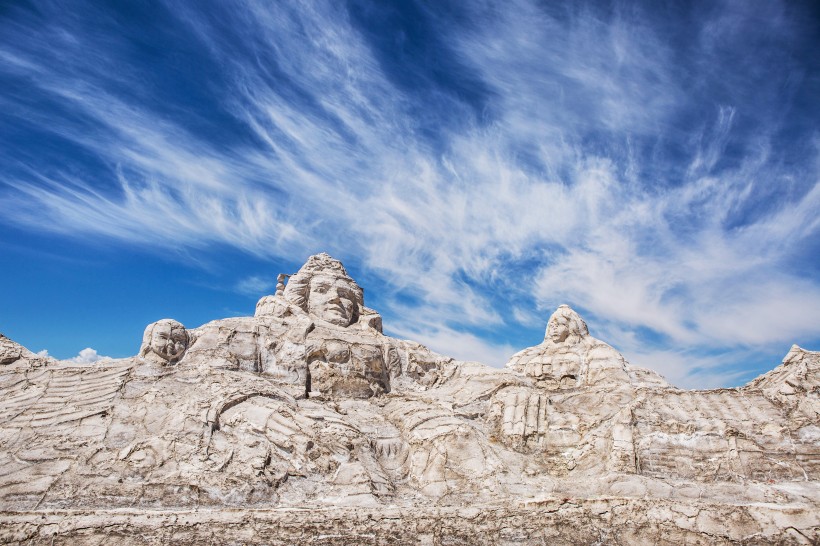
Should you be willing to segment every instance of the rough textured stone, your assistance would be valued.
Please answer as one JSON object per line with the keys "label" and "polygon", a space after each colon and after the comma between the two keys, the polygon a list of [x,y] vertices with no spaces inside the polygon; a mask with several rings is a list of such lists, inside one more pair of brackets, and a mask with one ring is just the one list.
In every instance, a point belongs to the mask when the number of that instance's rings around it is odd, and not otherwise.
{"label": "rough textured stone", "polygon": [[167,543],[372,544],[726,544],[817,543],[820,538],[820,354],[793,347],[781,366],[741,388],[694,391],[677,390],[654,372],[630,366],[616,350],[591,336],[583,319],[564,305],[549,318],[544,342],[515,354],[503,370],[441,356],[416,343],[383,335],[380,315],[364,306],[363,292],[339,262],[324,254],[314,256],[288,281],[280,274],[276,294],[260,299],[254,316],[221,319],[190,330],[168,318],[147,326],[138,356],[83,365],[40,357],[0,336],[0,542],[35,544]]}
{"label": "rough textured stone", "polygon": [[26,368],[34,368],[57,362],[53,358],[46,356],[41,356],[32,352],[8,338],[0,332],[0,366],[9,366],[9,369],[15,369],[19,367]]}

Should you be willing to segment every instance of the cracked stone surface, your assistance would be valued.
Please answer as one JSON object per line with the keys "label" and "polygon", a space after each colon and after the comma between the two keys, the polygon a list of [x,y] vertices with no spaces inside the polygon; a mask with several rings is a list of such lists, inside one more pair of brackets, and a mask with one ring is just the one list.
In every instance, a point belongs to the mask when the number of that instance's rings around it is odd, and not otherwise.
{"label": "cracked stone surface", "polygon": [[280,275],[276,293],[259,300],[254,316],[220,319],[190,330],[168,318],[147,326],[137,356],[82,365],[39,356],[0,335],[0,542],[26,544],[304,543],[309,544],[808,544],[820,542],[820,354],[794,346],[780,366],[740,388],[693,391],[679,390],[651,371],[631,366],[615,349],[591,336],[581,316],[563,305],[548,320],[544,342],[513,355],[503,370],[441,356],[417,343],[384,336],[380,314],[364,306],[364,292],[333,257],[313,255],[295,275]]}

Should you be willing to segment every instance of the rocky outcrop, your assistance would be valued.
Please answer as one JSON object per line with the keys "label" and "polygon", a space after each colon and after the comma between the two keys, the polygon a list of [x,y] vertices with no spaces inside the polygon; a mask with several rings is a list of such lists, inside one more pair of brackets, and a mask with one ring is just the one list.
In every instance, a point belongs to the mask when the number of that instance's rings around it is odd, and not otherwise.
{"label": "rocky outcrop", "polygon": [[219,542],[416,544],[665,543],[810,543],[820,540],[820,475],[819,354],[793,348],[782,365],[742,388],[695,391],[677,390],[652,371],[631,367],[615,349],[591,336],[581,316],[563,305],[549,319],[544,342],[515,354],[503,370],[441,356],[416,343],[383,335],[381,316],[364,306],[363,292],[339,261],[320,253],[258,303],[254,316],[223,319],[190,329],[168,318],[147,326],[138,356],[83,365],[39,357],[5,338],[0,338],[0,541],[23,543],[94,543],[114,539],[122,543]]}
{"label": "rocky outcrop", "polygon": [[11,369],[22,368],[33,368],[55,363],[53,358],[46,356],[41,356],[32,352],[0,333],[0,366],[7,366]]}

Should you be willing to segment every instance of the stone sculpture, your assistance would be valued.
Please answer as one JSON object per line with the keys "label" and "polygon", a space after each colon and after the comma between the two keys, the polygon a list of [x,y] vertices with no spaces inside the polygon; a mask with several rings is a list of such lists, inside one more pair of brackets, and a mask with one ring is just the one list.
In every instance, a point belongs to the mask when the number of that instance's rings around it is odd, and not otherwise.
{"label": "stone sculpture", "polygon": [[275,296],[282,296],[284,293],[285,284],[285,280],[290,276],[282,273],[277,276],[277,282]]}
{"label": "stone sculpture", "polygon": [[318,254],[309,258],[296,275],[291,277],[284,291],[284,298],[311,315],[329,323],[343,327],[347,327],[358,321],[363,304],[363,291],[348,274],[341,263],[326,254]]}
{"label": "stone sculpture", "polygon": [[189,339],[187,331],[182,324],[172,319],[163,319],[149,325],[144,332],[143,339],[139,354],[143,358],[161,364],[171,364],[176,363],[188,347]]}
{"label": "stone sculpture", "polygon": [[549,319],[543,342],[513,355],[503,370],[440,356],[420,344],[383,335],[381,316],[364,305],[364,293],[338,260],[319,253],[292,276],[279,275],[276,294],[260,298],[254,316],[223,319],[190,329],[168,318],[147,326],[137,357],[81,365],[38,356],[3,336],[0,344],[0,542],[33,544],[69,541],[77,544],[199,542],[463,544],[542,544],[818,543],[820,534],[820,354],[793,347],[781,366],[741,388],[689,392],[674,388],[653,371],[632,367],[615,349],[591,336],[579,314],[561,305]]}

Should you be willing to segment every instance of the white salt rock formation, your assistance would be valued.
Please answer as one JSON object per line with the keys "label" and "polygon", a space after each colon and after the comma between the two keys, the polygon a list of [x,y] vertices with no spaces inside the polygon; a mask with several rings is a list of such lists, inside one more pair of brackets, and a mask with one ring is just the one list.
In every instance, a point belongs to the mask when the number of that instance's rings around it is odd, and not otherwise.
{"label": "white salt rock formation", "polygon": [[674,388],[653,371],[631,367],[615,349],[591,336],[581,316],[563,305],[550,317],[543,343],[518,352],[503,370],[441,356],[416,343],[383,335],[381,315],[364,306],[364,293],[339,261],[323,253],[310,258],[295,275],[280,275],[276,293],[259,299],[254,316],[220,319],[190,330],[170,318],[147,325],[138,356],[83,365],[38,356],[3,336],[0,344],[0,542],[9,543],[245,543],[554,544],[813,543],[820,541],[820,355],[794,347],[781,366],[739,389],[686,391]]}

